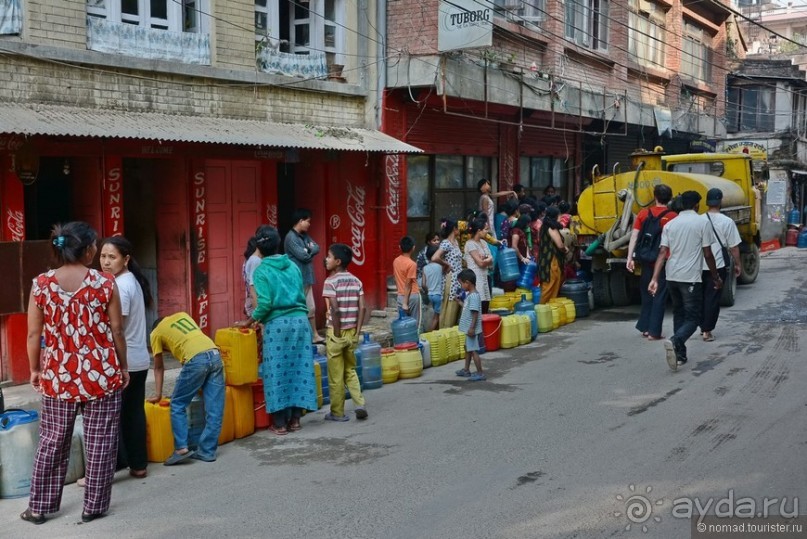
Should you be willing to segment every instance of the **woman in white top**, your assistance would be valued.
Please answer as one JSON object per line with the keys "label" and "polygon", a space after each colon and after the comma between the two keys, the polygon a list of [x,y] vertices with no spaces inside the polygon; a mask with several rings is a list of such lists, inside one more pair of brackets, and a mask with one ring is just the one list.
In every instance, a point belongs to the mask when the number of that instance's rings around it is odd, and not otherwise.
{"label": "woman in white top", "polygon": [[130,377],[130,383],[123,392],[121,414],[121,441],[118,452],[118,468],[128,466],[130,475],[137,478],[147,477],[146,424],[144,407],[145,387],[150,361],[147,342],[146,309],[152,306],[150,286],[140,268],[131,255],[133,245],[121,235],[104,239],[101,247],[100,264],[103,271],[113,275],[120,294]]}
{"label": "woman in white top", "polygon": [[472,270],[476,276],[476,288],[482,302],[482,306],[483,314],[487,312],[491,298],[491,295],[488,283],[488,269],[493,265],[493,258],[487,242],[483,239],[487,231],[485,219],[478,218],[471,221],[469,225],[469,231],[472,238],[465,242],[464,252],[464,256],[467,268]]}
{"label": "woman in white top", "polygon": [[510,191],[492,192],[492,186],[490,180],[483,178],[478,181],[477,187],[480,194],[479,205],[479,212],[484,213],[487,218],[489,231],[490,235],[496,238],[494,222],[494,217],[496,212],[494,199],[502,196],[515,197],[516,195],[515,191]]}

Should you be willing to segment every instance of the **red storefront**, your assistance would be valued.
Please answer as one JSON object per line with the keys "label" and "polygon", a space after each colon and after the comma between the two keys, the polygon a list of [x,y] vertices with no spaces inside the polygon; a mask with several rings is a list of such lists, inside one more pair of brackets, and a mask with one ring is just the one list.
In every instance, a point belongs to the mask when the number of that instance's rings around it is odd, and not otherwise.
{"label": "red storefront", "polygon": [[[157,301],[150,319],[181,310],[192,313],[202,328],[211,333],[242,318],[244,288],[241,270],[246,242],[260,223],[270,223],[286,233],[295,207],[306,207],[313,211],[311,234],[324,250],[333,242],[347,243],[354,251],[353,271],[364,283],[370,308],[386,303],[385,280],[392,259],[382,240],[402,225],[402,204],[396,194],[400,181],[397,171],[398,156],[385,153],[417,150],[378,132],[357,129],[321,130],[308,138],[299,126],[216,119],[217,127],[198,125],[198,118],[184,118],[184,129],[167,130],[157,115],[127,114],[142,123],[142,137],[127,137],[128,132],[112,133],[106,137],[73,135],[94,132],[74,119],[69,130],[59,123],[40,129],[2,126],[0,137],[0,207],[3,217],[0,251],[13,257],[4,266],[17,268],[12,283],[4,281],[0,302],[0,380],[28,380],[25,309],[31,276],[47,269],[46,241],[53,223],[79,219],[89,222],[103,236],[124,234],[135,244],[135,256],[152,283]],[[315,262],[318,298],[324,278],[324,252]],[[121,123],[96,111],[87,111],[102,125],[115,126]],[[245,144],[251,136],[263,144]],[[28,118],[26,125],[36,125],[37,118]],[[319,326],[324,326],[320,301]]]}
{"label": "red storefront", "polygon": [[572,201],[579,192],[582,172],[581,135],[577,118],[566,118],[562,115],[522,109],[514,106],[480,102],[436,95],[430,89],[389,90],[385,96],[385,132],[423,150],[424,154],[401,156],[398,171],[404,193],[400,198],[406,200],[407,230],[421,245],[426,232],[434,229],[440,217],[463,218],[466,210],[476,209],[479,197],[475,185],[481,177],[492,178],[495,190],[507,190],[517,183],[524,185],[530,193],[540,198],[544,187],[552,183],[564,198]]}

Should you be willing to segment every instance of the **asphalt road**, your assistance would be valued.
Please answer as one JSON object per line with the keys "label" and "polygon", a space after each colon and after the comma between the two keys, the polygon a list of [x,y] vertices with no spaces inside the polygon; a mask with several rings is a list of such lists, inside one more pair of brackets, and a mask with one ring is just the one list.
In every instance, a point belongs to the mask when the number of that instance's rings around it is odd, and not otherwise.
{"label": "asphalt road", "polygon": [[[785,500],[785,510],[807,514],[807,369],[804,350],[807,346],[807,250],[787,248],[764,256],[758,283],[738,289],[737,306],[723,311],[712,343],[703,343],[696,333],[689,345],[690,363],[674,374],[667,369],[662,343],[644,341],[633,327],[637,308],[603,311],[540,337],[530,345],[482,356],[490,381],[476,384],[453,376],[458,363],[426,370],[423,377],[367,392],[369,420],[342,424],[325,423],[323,410],[303,418],[303,431],[281,438],[265,431],[221,447],[217,463],[194,462],[171,468],[151,464],[147,480],[134,480],[121,472],[115,484],[109,517],[80,525],[81,488],[66,486],[61,512],[40,527],[19,520],[27,500],[0,500],[0,537],[212,538],[217,537],[325,538],[429,538],[690,537],[690,520],[681,517],[687,499],[702,504],[724,500],[723,509],[745,497],[760,505],[767,499]],[[668,315],[664,332],[670,335],[672,323]]]}

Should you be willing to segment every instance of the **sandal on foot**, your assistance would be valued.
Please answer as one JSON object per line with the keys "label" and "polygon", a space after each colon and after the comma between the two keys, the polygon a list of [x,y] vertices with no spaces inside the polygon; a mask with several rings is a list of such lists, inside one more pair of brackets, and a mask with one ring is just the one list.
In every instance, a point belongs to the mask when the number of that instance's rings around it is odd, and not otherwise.
{"label": "sandal on foot", "polygon": [[86,479],[83,477],[77,479],[76,484],[79,487],[84,488],[86,485]]}
{"label": "sandal on foot", "polygon": [[184,461],[192,456],[195,452],[190,450],[185,453],[180,453],[174,452],[164,463],[165,466],[170,466],[178,464]]}
{"label": "sandal on foot", "polygon": [[325,415],[324,419],[327,421],[342,422],[346,422],[350,419],[347,415],[337,416],[329,412],[329,413]]}
{"label": "sandal on foot", "polygon": [[299,420],[292,420],[287,426],[287,430],[291,432],[295,432],[301,430],[302,428],[301,424]]}
{"label": "sandal on foot", "polygon": [[132,477],[140,479],[141,478],[145,478],[147,475],[147,471],[146,469],[138,470],[134,469],[130,469],[128,474]]}
{"label": "sandal on foot", "polygon": [[483,373],[477,372],[473,374],[469,377],[470,382],[471,381],[483,381],[487,379],[486,375]]}
{"label": "sandal on foot", "polygon": [[645,331],[643,331],[641,335],[644,337],[648,337],[650,335],[649,332]]}
{"label": "sandal on foot", "polygon": [[470,371],[469,371],[465,369],[460,369],[455,372],[456,375],[462,377],[470,377],[471,375]]}
{"label": "sandal on foot", "polygon": [[703,340],[706,342],[713,342],[715,339],[713,335],[709,332],[704,332],[703,335]]}
{"label": "sandal on foot", "polygon": [[46,518],[44,514],[40,514],[38,515],[34,513],[28,508],[19,515],[21,519],[36,525],[42,524],[46,522]]}
{"label": "sandal on foot", "polygon": [[277,426],[273,424],[268,427],[268,430],[279,436],[287,435],[288,434],[288,430],[284,427]]}
{"label": "sandal on foot", "polygon": [[648,334],[646,338],[648,339],[646,340],[653,341],[663,340],[666,338],[662,335],[663,336],[656,336]]}

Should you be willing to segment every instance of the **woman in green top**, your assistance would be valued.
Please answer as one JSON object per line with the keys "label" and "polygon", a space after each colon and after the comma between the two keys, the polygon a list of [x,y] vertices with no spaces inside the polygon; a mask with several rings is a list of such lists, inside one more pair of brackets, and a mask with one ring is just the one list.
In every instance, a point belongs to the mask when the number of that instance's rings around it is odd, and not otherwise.
{"label": "woman in green top", "polygon": [[286,255],[278,254],[280,237],[276,228],[267,226],[260,229],[255,237],[257,248],[263,258],[260,264],[254,271],[252,281],[258,302],[250,318],[240,325],[254,326],[260,323],[264,324],[263,341],[263,360],[260,370],[263,381],[267,412],[272,413],[273,424],[270,428],[275,434],[282,435],[301,429],[300,418],[304,409],[313,411],[317,410],[317,391],[313,366],[312,340],[301,271]]}

